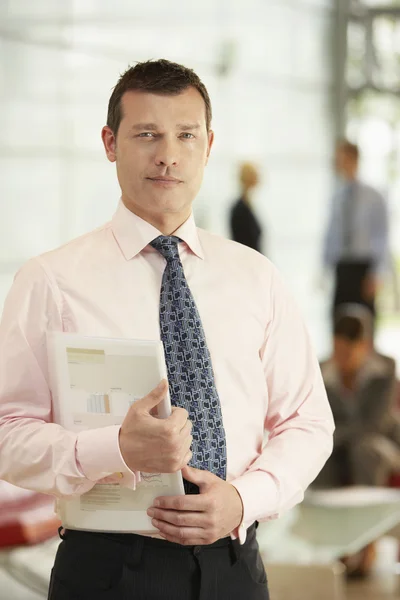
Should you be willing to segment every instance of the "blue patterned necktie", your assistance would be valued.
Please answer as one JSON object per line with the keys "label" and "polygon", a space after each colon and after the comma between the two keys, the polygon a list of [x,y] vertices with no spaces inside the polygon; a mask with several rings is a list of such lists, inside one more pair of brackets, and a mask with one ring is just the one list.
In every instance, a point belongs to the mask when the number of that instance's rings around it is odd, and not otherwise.
{"label": "blue patterned necktie", "polygon": [[[159,236],[150,243],[167,261],[162,280],[160,299],[160,325],[161,337],[164,347],[172,406],[185,408],[193,425],[192,434],[193,438],[191,466],[211,472],[223,479],[226,479],[226,444],[220,402],[215,383],[210,354],[207,345],[199,313],[185,276],[178,250],[178,244],[183,240],[174,236]],[[185,481],[185,489],[187,493],[194,493],[193,485]]]}

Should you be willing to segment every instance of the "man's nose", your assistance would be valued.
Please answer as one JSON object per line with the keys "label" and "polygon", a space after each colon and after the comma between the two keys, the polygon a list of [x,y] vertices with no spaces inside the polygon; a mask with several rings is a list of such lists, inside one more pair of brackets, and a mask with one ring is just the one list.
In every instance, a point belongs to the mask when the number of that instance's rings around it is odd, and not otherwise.
{"label": "man's nose", "polygon": [[155,158],[155,162],[157,166],[164,166],[169,167],[178,165],[178,152],[177,141],[165,138],[162,140],[160,140],[157,146]]}

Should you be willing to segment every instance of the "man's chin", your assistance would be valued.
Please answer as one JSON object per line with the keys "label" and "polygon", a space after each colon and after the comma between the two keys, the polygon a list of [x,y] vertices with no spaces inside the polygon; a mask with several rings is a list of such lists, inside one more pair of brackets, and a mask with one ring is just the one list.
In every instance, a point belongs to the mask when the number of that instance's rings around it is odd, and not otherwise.
{"label": "man's chin", "polygon": [[169,214],[177,214],[186,212],[191,211],[192,202],[189,202],[186,200],[175,198],[171,195],[166,194],[155,198],[154,206],[162,212]]}

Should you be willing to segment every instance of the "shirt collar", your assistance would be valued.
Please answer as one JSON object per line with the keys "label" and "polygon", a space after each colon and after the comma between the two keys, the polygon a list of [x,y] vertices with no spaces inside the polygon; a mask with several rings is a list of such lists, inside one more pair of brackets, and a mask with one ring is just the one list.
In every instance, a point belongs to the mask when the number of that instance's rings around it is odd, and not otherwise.
{"label": "shirt collar", "polygon": [[[113,232],[118,244],[126,259],[129,260],[138,254],[153,240],[158,236],[163,235],[159,230],[149,223],[132,212],[125,206],[121,200],[111,222]],[[193,215],[192,213],[190,217],[172,234],[181,238],[192,252],[201,259],[204,259],[204,253],[199,238]]]}

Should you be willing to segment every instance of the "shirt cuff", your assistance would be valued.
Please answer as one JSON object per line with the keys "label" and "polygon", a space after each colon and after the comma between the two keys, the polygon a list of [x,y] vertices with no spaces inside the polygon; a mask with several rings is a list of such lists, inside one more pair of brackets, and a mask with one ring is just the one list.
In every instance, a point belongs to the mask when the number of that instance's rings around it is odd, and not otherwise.
{"label": "shirt cuff", "polygon": [[120,425],[114,425],[98,429],[94,429],[82,431],[77,435],[76,451],[77,461],[85,477],[91,481],[98,483],[119,483],[125,487],[136,488],[136,484],[140,481],[140,473],[131,471],[125,462],[120,451],[119,440]]}
{"label": "shirt cuff", "polygon": [[240,525],[231,535],[232,539],[239,538],[241,545],[245,542],[248,528],[256,521],[265,521],[274,519],[278,517],[279,496],[277,486],[272,476],[265,472],[261,471],[250,471],[230,482],[237,490],[241,498],[243,506],[243,518]]}

